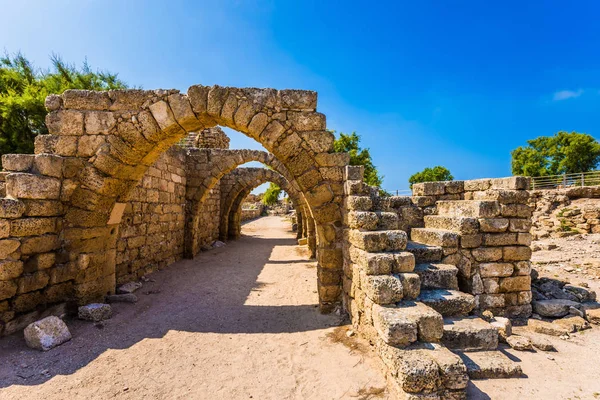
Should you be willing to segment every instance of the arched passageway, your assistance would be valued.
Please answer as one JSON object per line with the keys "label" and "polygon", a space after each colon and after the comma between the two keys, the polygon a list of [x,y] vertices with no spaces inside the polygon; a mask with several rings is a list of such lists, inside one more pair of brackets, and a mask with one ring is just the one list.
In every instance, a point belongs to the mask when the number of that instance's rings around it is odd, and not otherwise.
{"label": "arched passageway", "polygon": [[298,210],[300,206],[304,204],[304,201],[300,194],[282,175],[275,171],[263,168],[238,168],[233,171],[222,178],[222,193],[220,233],[222,239],[233,238],[239,237],[241,207],[243,200],[247,197],[250,192],[260,185],[267,182],[271,182],[276,184],[289,195],[295,209]]}
{"label": "arched passageway", "polygon": [[[149,168],[167,149],[192,132],[219,125],[239,131],[258,141],[286,168],[305,200],[305,214],[310,214],[314,222],[319,278],[318,288],[321,307],[326,311],[339,302],[342,264],[341,206],[343,193],[342,170],[348,162],[348,154],[332,153],[333,135],[326,130],[325,117],[316,111],[316,93],[307,91],[262,89],[241,89],[216,86],[191,86],[186,95],[174,90],[143,91],[133,90],[98,92],[70,90],[59,96],[50,96],[46,102],[50,111],[47,122],[50,134],[36,138],[36,153],[48,153],[67,158],[69,174],[61,179],[61,198],[65,210],[61,249],[56,264],[72,272],[73,294],[80,304],[96,300],[115,290],[116,239],[123,212],[137,185]],[[188,179],[186,189],[200,204],[214,182],[235,167],[212,165],[211,176],[201,180]],[[194,225],[194,213],[187,211],[186,226]],[[312,232],[309,221],[307,231]]]}

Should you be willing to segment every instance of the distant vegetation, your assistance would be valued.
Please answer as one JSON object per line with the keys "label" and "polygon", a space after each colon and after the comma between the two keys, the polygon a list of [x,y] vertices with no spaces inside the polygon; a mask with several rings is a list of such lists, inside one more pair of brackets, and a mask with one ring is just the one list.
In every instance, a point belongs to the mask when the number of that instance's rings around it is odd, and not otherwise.
{"label": "distant vegetation", "polygon": [[49,94],[60,94],[68,89],[106,90],[127,88],[126,84],[117,78],[117,74],[101,71],[93,72],[90,66],[85,61],[80,69],[64,62],[56,55],[51,56],[52,66],[51,70],[43,70],[35,68],[33,64],[19,53],[13,56],[7,55],[0,58],[0,154],[17,153],[33,153],[35,136],[48,133],[45,124],[45,117],[47,113],[44,105],[45,99]]}
{"label": "distant vegetation", "polygon": [[364,149],[360,147],[360,137],[355,131],[350,134],[345,134],[340,132],[338,138],[335,139],[334,144],[334,152],[346,152],[350,154],[350,165],[364,165],[364,182],[371,186],[381,187],[383,180],[383,176],[380,175],[377,169],[374,165],[368,148]]}
{"label": "distant vegetation", "polygon": [[262,196],[261,200],[264,205],[271,206],[277,204],[280,195],[282,191],[282,190],[278,185],[274,183],[270,183],[270,185]]}
{"label": "distant vegetation", "polygon": [[442,166],[436,166],[432,168],[428,167],[421,171],[414,174],[409,178],[410,188],[416,183],[428,182],[441,181],[450,181],[454,179],[454,178],[450,171],[446,168]]}
{"label": "distant vegetation", "polygon": [[511,152],[512,158],[512,174],[536,177],[543,176],[565,174],[591,171],[597,168],[600,162],[600,144],[591,135],[583,133],[561,131],[550,137],[543,136],[527,141],[528,145],[519,147]]}

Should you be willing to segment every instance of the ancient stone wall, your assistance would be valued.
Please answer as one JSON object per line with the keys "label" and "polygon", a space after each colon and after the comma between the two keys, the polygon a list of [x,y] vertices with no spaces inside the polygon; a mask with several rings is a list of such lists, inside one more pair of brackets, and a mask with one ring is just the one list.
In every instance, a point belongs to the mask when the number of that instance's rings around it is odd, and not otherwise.
{"label": "ancient stone wall", "polygon": [[119,228],[117,247],[116,284],[137,280],[140,276],[164,267],[182,258],[184,253],[185,195],[186,182],[185,169],[186,151],[178,146],[174,146],[162,155],[147,171],[141,181],[134,190],[124,211],[123,218]]}
{"label": "ancient stone wall", "polygon": [[411,239],[418,242],[442,247],[444,254],[443,263],[457,266],[459,270],[458,281],[461,291],[475,295],[476,309],[492,311],[496,315],[503,315],[512,317],[529,316],[531,312],[530,246],[532,238],[530,232],[532,211],[528,204],[529,194],[529,179],[521,177],[462,181],[421,183],[413,185],[413,194],[417,197],[414,203],[422,202],[424,214],[424,228],[414,228],[411,233]]}
{"label": "ancient stone wall", "polygon": [[255,219],[259,217],[262,213],[262,209],[258,208],[247,209],[243,208],[242,209],[241,216],[241,220],[242,222]]}
{"label": "ancient stone wall", "polygon": [[560,237],[583,233],[600,233],[600,185],[590,187],[575,187],[566,189],[548,190],[536,190],[531,192],[529,203],[533,210],[533,226],[531,232],[535,238]]}
{"label": "ancient stone wall", "polygon": [[203,203],[199,211],[199,223],[197,229],[197,245],[199,249],[207,249],[215,240],[219,239],[220,233],[220,228],[221,208],[220,204],[221,198],[221,185],[219,181],[209,192]]}

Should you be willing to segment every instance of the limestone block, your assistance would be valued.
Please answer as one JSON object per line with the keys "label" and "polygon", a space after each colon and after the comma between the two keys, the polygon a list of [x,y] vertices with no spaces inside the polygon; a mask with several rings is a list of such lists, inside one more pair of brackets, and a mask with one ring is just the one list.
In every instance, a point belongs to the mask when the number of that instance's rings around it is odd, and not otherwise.
{"label": "limestone block", "polygon": [[491,180],[489,179],[479,179],[475,180],[470,180],[464,181],[464,190],[467,191],[483,191],[488,190],[491,186]]}
{"label": "limestone block", "polygon": [[83,113],[79,111],[69,110],[56,110],[47,114],[45,121],[49,133],[54,135],[79,136],[84,134],[84,124]]}
{"label": "limestone block", "polygon": [[415,257],[412,253],[405,251],[401,252],[395,253],[393,255],[394,261],[392,265],[392,273],[399,273],[412,272],[415,268]]}
{"label": "limestone block", "polygon": [[501,214],[503,217],[524,218],[531,218],[532,212],[531,208],[524,204],[501,204]]}
{"label": "limestone block", "polygon": [[[304,131],[298,132],[311,149],[316,153],[328,153],[332,150],[334,141],[335,139],[333,133],[326,130],[321,131]],[[346,161],[343,165],[347,165],[349,161],[343,160]]]}
{"label": "limestone block", "polygon": [[0,300],[2,300],[7,299],[12,297],[16,294],[17,290],[17,286],[15,282],[11,281],[0,281]]}
{"label": "limestone block", "polygon": [[92,303],[87,305],[78,307],[78,318],[84,320],[96,322],[108,319],[110,319],[112,315],[112,307],[108,304],[96,303]]}
{"label": "limestone block", "polygon": [[423,183],[417,183],[413,185],[412,190],[414,196],[432,196],[441,195],[445,194],[446,182],[425,182]]}
{"label": "limestone block", "polygon": [[292,124],[296,131],[321,131],[326,129],[326,120],[325,115],[317,112],[301,112],[289,111],[287,114],[288,121]]}
{"label": "limestone block", "polygon": [[63,100],[64,108],[70,109],[87,110],[105,110],[109,109],[111,105],[111,101],[107,92],[103,91],[79,90],[77,89],[67,89],[61,96]]}
{"label": "limestone block", "polygon": [[62,97],[59,95],[52,94],[52,95],[47,96],[45,100],[45,106],[48,111],[53,111],[59,109],[62,105]]}
{"label": "limestone block", "polygon": [[44,271],[38,271],[34,273],[29,275],[25,275],[18,280],[18,294],[26,293],[41,289],[47,286],[50,278],[48,274]]}
{"label": "limestone block", "polygon": [[361,278],[361,288],[364,290],[367,297],[377,304],[391,304],[400,301],[403,297],[404,292],[401,281],[398,277],[391,275],[372,275],[370,276],[366,275]]}
{"label": "limestone block", "polygon": [[403,290],[403,299],[415,299],[419,296],[420,292],[421,284],[421,280],[419,275],[415,273],[401,273],[393,275],[400,280]]}
{"label": "limestone block", "polygon": [[7,194],[15,198],[34,199],[58,199],[60,195],[60,180],[48,177],[23,173],[12,173],[7,176],[6,181]]}
{"label": "limestone block", "polygon": [[578,308],[580,307],[579,303],[572,301],[564,299],[551,299],[547,300],[540,300],[532,302],[533,309],[536,313],[544,317],[562,317],[568,314],[570,307]]}
{"label": "limestone block", "polygon": [[20,172],[26,172],[30,171],[33,165],[34,155],[26,154],[3,154],[2,157],[2,166],[5,171]]}
{"label": "limestone block", "polygon": [[67,136],[45,135],[36,135],[34,142],[34,152],[37,154],[48,153],[65,156],[73,156],[76,154],[78,138],[77,136]]}
{"label": "limestone block", "polygon": [[500,246],[513,245],[517,244],[517,233],[498,233],[494,234],[492,233],[490,234],[485,234],[483,240],[484,246]]}
{"label": "limestone block", "polygon": [[167,102],[163,101],[159,101],[149,106],[149,109],[161,130],[168,136],[175,135],[180,135],[184,133],[183,129],[178,124],[172,111]]}
{"label": "limestone block", "polygon": [[23,271],[23,262],[19,261],[7,260],[2,260],[0,263],[0,281],[8,281],[17,278],[22,275]]}
{"label": "limestone block", "polygon": [[18,218],[22,216],[25,211],[25,205],[22,201],[14,199],[8,198],[0,198],[0,218]]}
{"label": "limestone block", "polygon": [[514,292],[527,291],[531,290],[531,276],[517,276],[515,277],[508,277],[500,279],[499,284],[500,292]]}
{"label": "limestone block", "polygon": [[200,130],[204,128],[203,124],[197,119],[188,100],[187,96],[178,93],[168,96],[168,103],[179,125],[188,132]]}
{"label": "limestone block", "polygon": [[476,261],[483,262],[490,262],[497,261],[503,258],[503,247],[485,247],[483,248],[477,248],[472,250],[472,254]]}
{"label": "limestone block", "polygon": [[514,176],[512,177],[491,179],[491,189],[496,189],[519,190],[529,190],[530,184],[530,178],[521,176]]}
{"label": "limestone block", "polygon": [[301,90],[295,90],[287,89],[285,90],[279,90],[277,94],[278,101],[281,107],[286,109],[307,111],[305,110],[312,110],[316,109],[317,103],[317,93],[313,91]]}
{"label": "limestone block", "polygon": [[35,322],[27,326],[24,331],[25,340],[28,346],[35,349],[46,351],[59,345],[71,339],[71,335],[65,323],[59,318],[55,316],[50,316]]}
{"label": "limestone block", "polygon": [[461,248],[466,248],[464,249],[472,248],[480,247],[483,241],[483,236],[478,234],[474,234],[476,235],[462,235],[460,238],[460,244]]}
{"label": "limestone block", "polygon": [[11,239],[3,239],[5,240],[0,240],[0,259],[4,259],[10,254],[15,252],[19,248],[21,243],[17,240]]}
{"label": "limestone block", "polygon": [[483,263],[479,265],[480,273],[483,278],[500,277],[508,277],[512,275],[514,270],[514,265],[510,263]]}
{"label": "limestone block", "polygon": [[56,232],[56,218],[21,218],[10,221],[11,236],[33,236],[42,235],[46,233],[52,233]]}
{"label": "limestone block", "polygon": [[507,230],[509,225],[509,220],[505,218],[479,218],[479,222],[482,232],[486,232],[495,233],[503,232]]}
{"label": "limestone block", "polygon": [[503,254],[503,259],[506,261],[527,261],[531,259],[531,249],[527,246],[507,246],[502,248]]}
{"label": "limestone block", "polygon": [[84,118],[85,124],[85,130],[87,135],[104,135],[108,134],[112,131],[116,124],[116,118],[112,112],[100,111],[92,111],[86,113]]}
{"label": "limestone block", "polygon": [[416,341],[418,337],[418,330],[417,323],[413,320],[407,317],[403,312],[403,310],[395,307],[384,307],[374,304],[372,311],[373,324],[379,335],[383,341],[390,345],[397,346],[406,346]]}
{"label": "limestone block", "polygon": [[60,242],[57,235],[47,234],[46,235],[29,237],[22,239],[21,246],[21,251],[24,255],[49,252],[56,249],[60,247]]}

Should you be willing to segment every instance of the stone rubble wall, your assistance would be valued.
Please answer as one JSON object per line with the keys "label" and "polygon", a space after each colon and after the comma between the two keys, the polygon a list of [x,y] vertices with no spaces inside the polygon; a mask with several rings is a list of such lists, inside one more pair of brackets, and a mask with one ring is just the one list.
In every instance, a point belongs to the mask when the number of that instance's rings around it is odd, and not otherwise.
{"label": "stone rubble wall", "polygon": [[164,267],[182,258],[184,253],[185,195],[186,184],[185,167],[186,151],[178,146],[174,146],[166,152],[151,166],[135,189],[125,209],[119,231],[117,246],[116,276],[117,284],[139,279],[143,275]]}
{"label": "stone rubble wall", "polygon": [[241,219],[242,223],[243,222],[255,219],[261,216],[262,212],[262,209],[260,208],[246,209],[242,208]]}
{"label": "stone rubble wall", "polygon": [[529,203],[533,210],[533,224],[531,232],[535,240],[550,237],[561,237],[578,234],[600,233],[600,186],[590,186],[586,187],[575,187],[566,189],[548,190],[532,190]]}
{"label": "stone rubble wall", "polygon": [[220,233],[220,224],[221,210],[220,206],[221,192],[221,183],[219,182],[209,191],[207,196],[199,213],[199,219],[197,239],[198,248],[205,250],[209,249],[213,242],[219,239]]}
{"label": "stone rubble wall", "polygon": [[419,275],[415,271],[415,255],[406,249],[408,238],[399,217],[402,213],[380,208],[390,206],[409,207],[410,200],[402,199],[380,198],[377,189],[363,183],[363,167],[346,167],[344,221],[345,226],[343,276],[344,305],[350,316],[354,328],[375,346],[384,367],[389,387],[396,398],[458,398],[465,398],[468,379],[466,368],[460,358],[438,343],[442,336],[443,318],[438,312],[418,301],[421,283]]}
{"label": "stone rubble wall", "polygon": [[[526,317],[531,315],[531,248],[532,236],[529,232],[532,224],[532,211],[529,205],[529,179],[523,177],[496,178],[465,181],[430,182],[413,185],[413,202],[423,207],[425,231],[413,230],[412,239],[419,241],[433,240],[428,244],[439,245],[444,248],[444,263],[454,265],[459,269],[459,286],[461,291],[475,295],[478,311],[490,310],[496,315],[512,317]],[[430,229],[441,230],[434,238]]]}

